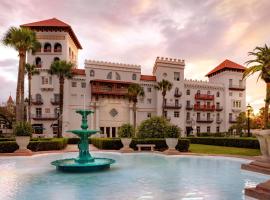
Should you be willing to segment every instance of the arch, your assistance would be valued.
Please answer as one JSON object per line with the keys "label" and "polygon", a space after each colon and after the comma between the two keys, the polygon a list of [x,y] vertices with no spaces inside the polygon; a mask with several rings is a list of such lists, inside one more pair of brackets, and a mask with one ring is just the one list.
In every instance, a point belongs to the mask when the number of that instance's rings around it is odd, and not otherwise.
{"label": "arch", "polygon": [[136,74],[132,74],[132,80],[136,80],[137,79],[137,75]]}
{"label": "arch", "polygon": [[58,57],[54,57],[54,63],[56,61],[60,61],[60,58]]}
{"label": "arch", "polygon": [[109,72],[107,75],[107,79],[112,79],[112,72]]}
{"label": "arch", "polygon": [[42,66],[42,62],[40,57],[36,57],[35,60],[35,64],[37,68],[41,68]]}
{"label": "arch", "polygon": [[116,72],[116,80],[121,80],[120,74]]}
{"label": "arch", "polygon": [[94,77],[95,75],[95,71],[94,70],[90,70],[90,77]]}
{"label": "arch", "polygon": [[44,52],[51,52],[51,44],[49,43],[45,43],[44,46]]}
{"label": "arch", "polygon": [[54,52],[62,52],[62,45],[59,43],[55,43],[54,48]]}

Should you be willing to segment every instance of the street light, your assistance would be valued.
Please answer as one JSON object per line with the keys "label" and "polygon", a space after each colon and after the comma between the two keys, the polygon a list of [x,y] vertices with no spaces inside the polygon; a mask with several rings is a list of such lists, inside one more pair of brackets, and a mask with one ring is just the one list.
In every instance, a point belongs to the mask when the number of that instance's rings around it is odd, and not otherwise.
{"label": "street light", "polygon": [[247,114],[248,122],[247,120],[248,132],[248,137],[251,137],[250,130],[250,115],[252,108],[249,103],[247,106]]}

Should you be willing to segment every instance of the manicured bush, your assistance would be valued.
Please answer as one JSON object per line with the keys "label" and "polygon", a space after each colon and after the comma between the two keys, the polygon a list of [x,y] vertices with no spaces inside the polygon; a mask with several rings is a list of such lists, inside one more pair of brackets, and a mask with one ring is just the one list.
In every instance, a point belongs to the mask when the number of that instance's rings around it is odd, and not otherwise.
{"label": "manicured bush", "polygon": [[0,138],[0,142],[9,141],[15,141],[15,138]]}
{"label": "manicured bush", "polygon": [[18,136],[32,136],[32,133],[33,131],[31,123],[27,122],[19,122],[15,124],[14,129],[14,131],[13,129],[15,135]]}
{"label": "manicured bush", "polygon": [[211,145],[222,146],[235,147],[246,148],[259,149],[259,143],[257,139],[253,138],[230,138],[212,137],[190,137],[188,138],[192,144],[200,144]]}
{"label": "manicured bush", "polygon": [[166,130],[166,129],[170,124],[166,119],[162,117],[155,116],[143,121],[138,128],[138,138],[164,138]]}
{"label": "manicured bush", "polygon": [[119,128],[118,135],[120,138],[132,138],[134,135],[134,131],[135,133],[134,127],[130,124],[124,124]]}
{"label": "manicured bush", "polygon": [[197,136],[200,137],[224,137],[229,134],[225,132],[214,133],[204,132],[201,133],[197,133]]}
{"label": "manicured bush", "polygon": [[0,153],[11,153],[18,149],[19,147],[15,141],[2,141],[4,142],[0,142]]}
{"label": "manicured bush", "polygon": [[[78,144],[80,140],[80,138],[65,138],[68,140],[68,144]],[[89,142],[90,145],[91,143],[91,138],[88,138]]]}
{"label": "manicured bush", "polygon": [[181,130],[178,126],[174,125],[170,125],[166,127],[165,136],[164,134],[165,138],[179,138],[180,136]]}
{"label": "manicured bush", "polygon": [[[96,147],[100,149],[113,150],[118,150],[122,148],[123,146],[121,142],[120,138],[92,138],[92,144]],[[165,150],[168,148],[167,146],[164,138],[148,138],[146,139],[132,139],[131,145],[129,146],[135,150],[137,150],[136,144],[154,144],[156,145],[155,149],[161,151]],[[190,143],[188,139],[179,139],[178,146],[177,144],[176,149],[180,151],[187,152],[189,148],[189,143]]]}

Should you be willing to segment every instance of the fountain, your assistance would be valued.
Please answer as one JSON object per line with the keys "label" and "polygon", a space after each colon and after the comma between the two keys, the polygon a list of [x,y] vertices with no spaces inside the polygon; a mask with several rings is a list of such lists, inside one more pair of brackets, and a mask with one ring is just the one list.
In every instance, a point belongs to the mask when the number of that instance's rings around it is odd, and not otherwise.
{"label": "fountain", "polygon": [[80,140],[78,145],[79,151],[79,156],[76,158],[71,158],[53,161],[51,164],[55,166],[58,170],[66,172],[89,172],[107,169],[111,167],[109,166],[115,162],[115,160],[107,158],[93,158],[89,152],[89,146],[88,137],[100,131],[96,130],[88,130],[87,117],[89,114],[93,114],[94,112],[95,111],[87,110],[77,110],[76,113],[78,113],[82,116],[82,120],[81,129],[83,130],[72,130],[68,131],[80,137]]}

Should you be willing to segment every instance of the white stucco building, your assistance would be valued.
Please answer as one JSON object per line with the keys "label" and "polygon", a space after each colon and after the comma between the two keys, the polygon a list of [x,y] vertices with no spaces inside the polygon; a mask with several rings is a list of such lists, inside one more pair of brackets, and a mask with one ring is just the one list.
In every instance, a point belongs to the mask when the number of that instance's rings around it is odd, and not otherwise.
{"label": "white stucco building", "polygon": [[[246,69],[242,66],[229,60],[223,62],[207,74],[209,81],[202,81],[190,80],[184,76],[185,65],[185,61],[181,59],[176,59],[157,57],[153,66],[153,75],[142,75],[140,66],[136,65],[106,62],[91,60],[85,60],[85,64],[84,69],[74,69],[74,77],[70,80],[65,80],[63,124],[63,133],[67,135],[66,130],[77,128],[80,126],[80,118],[75,112],[76,109],[80,109],[84,107],[95,111],[94,116],[89,119],[91,128],[99,129],[108,137],[116,137],[118,127],[125,123],[132,123],[132,105],[126,97],[127,89],[131,83],[138,83],[145,89],[145,97],[139,99],[137,111],[137,122],[138,124],[143,120],[155,115],[161,115],[162,109],[162,94],[154,89],[155,84],[163,79],[168,80],[173,83],[173,89],[166,94],[166,116],[173,123],[179,126],[183,130],[182,134],[188,134],[192,126],[196,128],[197,132],[225,132],[235,121],[236,116],[241,112],[245,110],[246,101],[245,82],[242,78],[242,73]],[[35,128],[37,133],[50,134],[57,131],[57,110],[59,106],[59,87],[58,78],[47,73],[51,63],[56,59],[61,59],[73,62],[77,67],[78,50],[82,48],[80,43],[72,29],[69,25],[57,19],[52,19],[21,25],[24,27],[29,27],[37,32],[37,37],[42,45],[42,49],[34,54],[28,52],[27,62],[36,64],[41,73],[33,77],[32,96],[33,100],[32,111],[32,123]]]}

